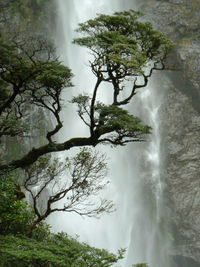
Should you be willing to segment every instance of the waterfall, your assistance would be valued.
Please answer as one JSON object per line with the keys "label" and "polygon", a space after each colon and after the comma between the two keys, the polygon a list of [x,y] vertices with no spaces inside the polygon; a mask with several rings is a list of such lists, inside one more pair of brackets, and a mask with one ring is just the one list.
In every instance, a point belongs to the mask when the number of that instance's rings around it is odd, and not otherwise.
{"label": "waterfall", "polygon": [[132,228],[127,258],[128,264],[139,262],[142,260],[148,263],[150,267],[170,267],[171,265],[169,257],[170,241],[168,235],[168,218],[166,209],[163,202],[164,201],[163,197],[164,183],[162,179],[164,170],[161,144],[162,140],[161,135],[160,114],[161,106],[165,93],[160,91],[160,85],[156,86],[157,79],[155,79],[149,83],[148,87],[142,90],[135,100],[137,103],[135,108],[137,113],[138,107],[142,107],[138,115],[147,123],[152,126],[153,130],[148,142],[143,144],[132,144],[132,147],[129,147],[128,152],[129,158],[132,156],[134,163],[129,162],[130,168],[130,178],[132,181],[132,199],[130,196],[127,203],[131,203],[133,207],[129,217],[132,223]]}
{"label": "waterfall", "polygon": [[[163,164],[161,150],[161,139],[159,119],[160,106],[164,94],[155,85],[154,81],[147,88],[141,89],[128,107],[133,113],[143,119],[144,122],[152,126],[153,131],[147,142],[130,144],[125,148],[118,148],[112,149],[105,146],[99,148],[108,154],[108,162],[110,170],[108,175],[111,182],[110,186],[104,193],[109,199],[112,198],[116,205],[116,212],[105,216],[98,220],[91,218],[83,218],[73,214],[58,214],[52,217],[50,221],[55,231],[65,231],[72,235],[80,235],[80,240],[88,243],[93,246],[107,249],[115,253],[120,248],[127,248],[125,258],[120,264],[127,267],[140,262],[147,262],[150,267],[170,267],[170,264],[167,253],[169,244],[164,220],[163,203],[163,189],[162,172]],[[113,0],[100,0],[96,1],[92,0],[57,0],[58,13],[59,15],[57,28],[56,41],[61,60],[70,67],[75,75],[74,82],[75,86],[71,91],[67,90],[65,97],[69,99],[70,95],[77,94],[82,91],[87,92],[92,88],[95,79],[87,66],[88,56],[86,49],[75,46],[71,44],[71,40],[75,35],[74,30],[79,22],[83,22],[94,17],[98,13],[105,13],[110,14],[116,11],[123,10],[127,8],[134,8],[133,1]],[[87,129],[82,126],[75,112],[75,108],[68,103],[62,114],[65,126],[59,138],[62,140],[73,136],[88,135]],[[104,92],[101,96],[106,102],[108,97]]]}

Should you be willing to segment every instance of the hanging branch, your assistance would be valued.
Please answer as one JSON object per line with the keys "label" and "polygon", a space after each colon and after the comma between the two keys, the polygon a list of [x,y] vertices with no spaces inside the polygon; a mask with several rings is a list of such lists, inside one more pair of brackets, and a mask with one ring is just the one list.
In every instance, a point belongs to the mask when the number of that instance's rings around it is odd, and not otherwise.
{"label": "hanging branch", "polygon": [[[31,235],[33,230],[41,221],[45,219],[51,214],[58,211],[69,212],[74,212],[82,216],[97,217],[106,212],[113,212],[113,203],[105,199],[97,199],[96,196],[100,193],[106,185],[108,183],[104,181],[107,171],[107,167],[105,161],[105,156],[96,152],[92,154],[90,149],[83,148],[75,157],[66,159],[66,161],[62,163],[57,159],[50,160],[50,158],[42,157],[36,163],[25,169],[25,179],[23,185],[25,189],[29,192],[33,203],[33,208],[37,218],[35,219],[30,227],[29,235]],[[41,198],[47,189],[49,193],[46,199],[42,201],[42,209],[40,197]],[[63,178],[61,183],[60,179],[61,175]],[[58,202],[63,199],[63,202]]]}

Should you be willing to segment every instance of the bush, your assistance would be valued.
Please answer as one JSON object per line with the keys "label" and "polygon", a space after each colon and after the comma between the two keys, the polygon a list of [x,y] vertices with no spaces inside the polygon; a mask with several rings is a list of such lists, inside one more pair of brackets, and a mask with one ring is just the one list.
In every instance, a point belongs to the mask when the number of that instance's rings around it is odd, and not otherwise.
{"label": "bush", "polygon": [[95,266],[102,267],[109,267],[123,257],[123,251],[119,251],[118,255],[115,255],[103,249],[99,249],[91,247],[87,244],[81,243],[74,239],[63,233],[54,235],[52,233],[48,240],[38,241],[33,238],[28,238],[24,236],[14,236],[10,235],[6,236],[0,236],[0,266],[13,267],[13,266],[24,267],[36,266],[55,267],[91,267]]}
{"label": "bush", "polygon": [[35,267],[39,266],[52,267],[62,267],[66,266],[73,267],[89,267],[91,266],[108,267],[123,257],[123,250],[120,250],[117,255],[108,252],[107,250],[94,248],[84,243],[81,243],[74,239],[63,233],[56,234],[51,234],[49,230],[49,226],[43,222],[38,225],[33,232],[32,239],[27,236],[30,226],[35,219],[35,215],[30,205],[24,200],[19,198],[19,193],[24,194],[20,191],[20,187],[14,183],[12,175],[15,176],[14,173],[8,177],[0,177],[0,212],[1,216],[0,221],[0,266],[13,267],[13,266],[22,267]]}
{"label": "bush", "polygon": [[[0,234],[6,234],[10,233],[14,234],[21,233],[26,233],[27,229],[34,217],[34,215],[31,208],[28,204],[27,202],[22,199],[18,199],[17,195],[19,192],[17,186],[13,181],[12,177],[6,178],[1,176],[0,179],[0,215],[1,213],[0,222]],[[23,192],[20,193],[23,194]]]}
{"label": "bush", "polygon": [[[29,231],[30,226],[36,218],[36,216],[31,205],[29,205],[25,199],[25,195],[21,190],[20,186],[14,182],[14,173],[12,174],[9,173],[9,177],[0,176],[0,215],[1,213],[0,220],[0,235],[13,234],[20,234],[27,235]],[[40,222],[34,230],[33,233],[34,238],[38,240],[42,240],[48,236],[50,232],[49,229],[50,227],[44,222]]]}

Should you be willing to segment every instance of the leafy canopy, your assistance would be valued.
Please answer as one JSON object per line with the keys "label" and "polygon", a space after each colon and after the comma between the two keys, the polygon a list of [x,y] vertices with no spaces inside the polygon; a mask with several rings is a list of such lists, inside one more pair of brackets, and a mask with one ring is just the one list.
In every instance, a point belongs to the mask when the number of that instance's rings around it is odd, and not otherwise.
{"label": "leafy canopy", "polygon": [[130,11],[116,12],[112,15],[99,14],[95,19],[88,20],[87,22],[79,24],[77,31],[86,36],[74,39],[74,43],[89,48],[94,56],[95,59],[92,65],[95,76],[101,74],[104,80],[112,82],[112,76],[116,78],[120,81],[127,77],[140,75],[143,76],[145,72],[145,68],[155,62],[158,63],[162,63],[173,46],[172,42],[162,33],[153,29],[151,23],[138,21],[142,14],[142,13],[131,10]]}
{"label": "leafy canopy", "polygon": [[31,224],[34,218],[34,213],[33,215],[32,210],[28,204],[22,199],[17,200],[17,184],[14,183],[14,178],[10,173],[8,179],[0,179],[0,215],[1,213],[0,220],[0,234],[9,234],[26,233],[30,224]]}
{"label": "leafy canopy", "polygon": [[[48,111],[53,115],[55,123],[51,130],[46,130],[46,145],[31,150],[21,158],[0,166],[0,170],[25,167],[35,162],[41,156],[48,153],[68,150],[74,147],[87,146],[95,146],[100,143],[106,143],[114,145],[124,145],[130,142],[143,141],[151,129],[149,126],[142,124],[141,120],[123,108],[132,100],[138,89],[146,86],[153,71],[166,69],[166,62],[167,56],[173,46],[172,42],[163,34],[153,29],[150,23],[140,21],[141,13],[131,10],[108,15],[100,14],[95,18],[80,24],[77,30],[82,36],[74,39],[74,43],[88,48],[92,56],[89,65],[92,72],[96,77],[96,81],[89,95],[83,93],[75,97],[70,101],[78,106],[78,115],[89,130],[89,135],[85,137],[76,137],[66,140],[62,143],[57,143],[53,139],[63,126],[60,114],[63,105],[62,92],[64,88],[72,86],[71,80],[72,76],[71,70],[56,59],[52,47],[47,44],[44,39],[40,38],[35,39],[30,36],[26,39],[12,38],[9,45],[0,39],[0,64],[0,86],[7,83],[7,88],[0,99],[0,115],[8,118],[13,122],[13,112],[18,121],[23,121],[24,115],[23,111],[26,104]],[[102,84],[109,83],[108,89],[112,98],[109,104],[101,103],[98,98],[99,93],[102,88]],[[23,135],[21,131],[23,124],[14,132],[11,123],[10,129],[0,133],[0,137],[4,135]],[[5,128],[5,119],[2,124]],[[10,112],[10,106],[14,111]]]}
{"label": "leafy canopy", "polygon": [[84,243],[81,243],[74,239],[63,233],[55,235],[50,235],[47,239],[43,240],[37,240],[28,238],[24,236],[0,236],[0,265],[3,266],[5,265],[9,267],[14,266],[22,267],[35,266],[64,267],[68,266],[75,267],[79,266],[84,267],[91,267],[96,266],[103,267],[107,267],[111,266],[119,260],[123,258],[124,250],[119,250],[117,255],[110,253],[107,250],[94,248]]}

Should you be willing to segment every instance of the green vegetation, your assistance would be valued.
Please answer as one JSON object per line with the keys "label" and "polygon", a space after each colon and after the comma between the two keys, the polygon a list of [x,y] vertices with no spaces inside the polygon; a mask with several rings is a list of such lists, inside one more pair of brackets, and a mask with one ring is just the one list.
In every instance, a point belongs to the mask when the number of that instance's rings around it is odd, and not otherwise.
{"label": "green vegetation", "polygon": [[[1,215],[0,224],[0,266],[13,267],[13,266],[26,267],[32,266],[59,267],[77,267],[81,266],[84,267],[97,266],[108,267],[122,259],[125,251],[124,248],[118,251],[117,255],[110,253],[104,249],[98,249],[80,242],[76,239],[72,238],[65,233],[52,234],[49,230],[49,226],[41,221],[33,231],[31,239],[29,236],[29,228],[36,218],[33,208],[29,205],[26,202],[20,195],[24,195],[20,188],[14,183],[14,179],[11,176],[7,179],[1,180],[0,197],[0,211]],[[135,267],[148,267],[144,264],[140,264]]]}
{"label": "green vegetation", "polygon": [[13,181],[13,177],[10,177],[6,179],[1,179],[0,184],[0,215],[1,213],[0,222],[0,234],[9,234],[26,233],[28,226],[29,225],[33,218],[33,214],[29,209],[29,207],[27,203],[22,200],[18,200],[16,194],[17,186]]}
{"label": "green vegetation", "polygon": [[[111,15],[100,15],[95,19],[81,24],[78,30],[84,37],[76,38],[73,43],[89,48],[94,58],[89,62],[91,70],[96,77],[93,92],[90,96],[82,95],[74,98],[72,102],[78,105],[78,114],[83,123],[89,128],[90,136],[73,138],[57,144],[53,139],[63,126],[60,114],[63,104],[61,95],[64,89],[72,86],[71,80],[72,74],[70,69],[62,64],[55,58],[52,46],[41,36],[34,37],[26,35],[14,39],[13,34],[4,34],[0,40],[1,63],[0,82],[3,93],[3,98],[0,104],[0,114],[1,118],[13,119],[13,115],[20,127],[25,116],[24,111],[26,105],[36,108],[40,107],[51,114],[55,120],[55,127],[46,133],[47,144],[31,150],[21,158],[0,166],[0,170],[16,169],[21,167],[25,167],[35,162],[39,157],[48,153],[62,151],[81,146],[95,146],[101,143],[108,143],[114,145],[124,145],[130,142],[140,141],[144,140],[144,136],[150,132],[150,127],[142,124],[140,120],[123,108],[132,100],[137,90],[146,86],[153,72],[157,70],[164,70],[167,56],[173,46],[172,42],[166,38],[164,34],[154,30],[150,23],[143,23],[139,21],[140,13],[132,11],[118,12]],[[103,82],[109,83],[113,98],[110,104],[106,105],[98,101],[98,93]],[[4,130],[0,135],[5,136],[10,130],[17,137],[18,131],[14,132],[15,124],[8,125],[9,131]]]}
{"label": "green vegetation", "polygon": [[69,237],[65,233],[61,233],[56,235],[50,235],[43,241],[32,238],[33,239],[28,238],[24,236],[16,236],[10,235],[4,236],[0,236],[0,266],[13,267],[13,266],[24,267],[32,266],[59,267],[88,267],[92,266],[107,267],[111,266],[123,257],[123,250],[119,251],[118,255],[114,255],[103,249],[99,249],[88,246],[87,244],[81,243],[74,239]]}
{"label": "green vegetation", "polygon": [[21,188],[14,183],[14,179],[10,176],[9,178],[1,180],[0,189],[0,212],[1,216],[0,221],[0,266],[23,266],[21,267],[30,266],[84,266],[110,266],[123,257],[124,250],[119,251],[118,255],[111,254],[107,251],[94,248],[86,244],[81,243],[63,233],[57,234],[50,234],[49,227],[46,223],[40,222],[34,229],[32,233],[32,238],[28,237],[30,228],[36,219],[36,215],[32,207],[24,200],[24,196]]}

